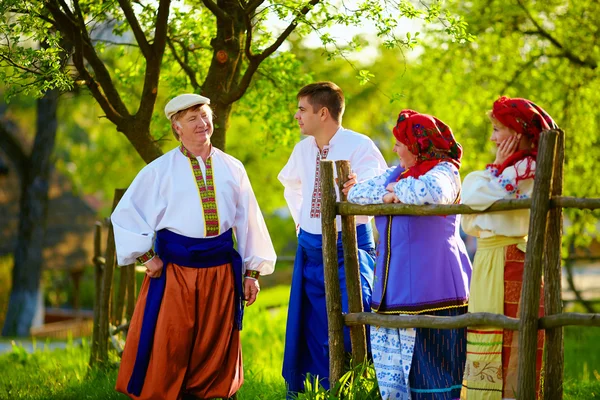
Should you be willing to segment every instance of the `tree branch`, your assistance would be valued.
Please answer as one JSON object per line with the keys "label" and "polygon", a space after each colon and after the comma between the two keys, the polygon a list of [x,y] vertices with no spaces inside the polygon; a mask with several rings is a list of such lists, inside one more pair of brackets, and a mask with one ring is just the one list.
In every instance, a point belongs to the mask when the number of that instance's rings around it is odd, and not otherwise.
{"label": "tree branch", "polygon": [[5,61],[10,65],[16,68],[35,75],[41,75],[41,72],[39,71],[34,70],[18,64],[15,62],[10,58],[2,54],[0,54],[0,59]]}
{"label": "tree branch", "polygon": [[564,46],[555,38],[538,23],[533,16],[525,6],[522,2],[522,0],[517,0],[517,2],[521,8],[525,13],[530,21],[532,22],[536,29],[536,31],[523,31],[524,34],[532,34],[541,36],[549,40],[552,44],[563,52],[563,56],[575,64],[582,66],[587,67],[593,70],[597,69],[597,63],[590,59],[584,60],[580,58]]}
{"label": "tree branch", "polygon": [[263,1],[265,0],[253,0],[248,3],[245,9],[247,10],[248,15],[249,15],[253,14],[258,7],[265,2]]}
{"label": "tree branch", "polygon": [[[310,0],[300,11],[299,13],[290,24],[276,40],[272,45],[263,50],[260,54],[250,55],[249,60],[249,64],[239,84],[235,89],[230,92],[229,96],[226,97],[225,101],[230,104],[240,99],[246,91],[251,81],[253,76],[260,64],[264,60],[276,51],[289,36],[297,26],[300,19],[306,15],[314,6],[318,4],[322,0]],[[247,41],[245,51],[249,52],[249,45]],[[252,34],[250,30],[247,34],[248,35]]]}
{"label": "tree branch", "polygon": [[175,59],[184,71],[188,76],[190,80],[191,85],[193,86],[194,90],[199,90],[200,86],[197,80],[195,71],[183,60],[179,56],[176,51],[175,47],[171,39],[167,36],[167,43]]}
{"label": "tree branch", "polygon": [[140,117],[142,121],[150,121],[156,100],[158,91],[158,83],[160,76],[160,70],[167,41],[167,34],[168,22],[171,0],[160,0],[156,17],[153,43],[150,46],[150,50],[151,57],[146,59],[146,69],[141,99],[140,106],[136,115]]}
{"label": "tree branch", "polygon": [[[56,22],[55,27],[60,31],[73,43],[74,51],[73,57],[75,66],[80,74],[86,81],[92,93],[107,114],[107,117],[114,123],[122,118],[130,116],[127,108],[121,98],[104,63],[98,56],[89,37],[85,26],[79,28],[66,14],[62,12],[56,0],[50,0],[45,3],[45,7],[52,15]],[[96,76],[94,79],[86,68],[83,59],[85,58],[94,71]]]}
{"label": "tree branch", "polygon": [[227,20],[231,20],[231,18],[225,11],[218,7],[217,3],[216,5],[212,0],[202,0],[202,3],[219,19],[227,21]]}
{"label": "tree branch", "polygon": [[141,51],[147,61],[151,56],[152,52],[150,46],[144,33],[136,17],[130,2],[129,0],[119,0],[119,3],[138,43]]}

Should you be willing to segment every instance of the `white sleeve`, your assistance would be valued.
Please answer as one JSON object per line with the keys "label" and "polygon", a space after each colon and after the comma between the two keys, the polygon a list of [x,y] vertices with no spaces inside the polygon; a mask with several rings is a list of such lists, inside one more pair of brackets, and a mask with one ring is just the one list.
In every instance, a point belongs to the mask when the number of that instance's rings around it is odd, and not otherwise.
{"label": "white sleeve", "polygon": [[118,265],[122,266],[135,263],[136,258],[144,254],[152,248],[156,229],[164,214],[166,207],[166,200],[160,195],[160,183],[156,168],[146,168],[140,171],[123,196],[111,216],[114,233]]}
{"label": "white sleeve", "polygon": [[298,162],[299,154],[298,145],[297,145],[291,155],[287,163],[278,175],[278,180],[284,185],[284,197],[288,205],[291,214],[296,226],[300,223],[300,214],[303,200],[302,195],[302,184],[300,174],[300,166]]}
{"label": "white sleeve", "polygon": [[388,193],[385,186],[385,183],[390,175],[395,169],[396,167],[390,168],[381,175],[372,178],[356,184],[350,190],[348,194],[348,202],[365,205],[368,204],[379,204],[383,203],[383,198],[386,193]]}
{"label": "white sleeve", "polygon": [[271,274],[274,270],[276,255],[267,227],[253,191],[248,177],[246,171],[242,169],[240,180],[240,189],[238,201],[236,208],[236,215],[234,225],[234,230],[236,237],[238,250],[243,260],[246,269],[257,270],[263,275]]}
{"label": "white sleeve", "polygon": [[409,177],[400,180],[395,186],[394,191],[400,202],[406,204],[418,205],[441,204],[454,204],[458,197],[460,192],[460,176],[456,167],[450,163],[444,162],[437,165],[426,173],[417,178]]}
{"label": "white sleeve", "polygon": [[[529,186],[532,188],[532,179],[528,179],[517,185],[516,178],[518,169],[519,173],[523,174],[527,166],[526,159],[513,166],[507,167],[500,175],[495,168],[489,166],[483,171],[476,171],[468,175],[463,182],[462,203],[468,205],[472,208],[480,210],[484,210],[498,200],[526,198],[530,196]],[[531,169],[535,170],[535,163],[532,163]]]}
{"label": "white sleeve", "polygon": [[373,141],[369,139],[365,144],[358,147],[351,158],[351,168],[357,175],[357,181],[360,182],[376,177],[384,173],[388,169],[387,164],[381,153]]}

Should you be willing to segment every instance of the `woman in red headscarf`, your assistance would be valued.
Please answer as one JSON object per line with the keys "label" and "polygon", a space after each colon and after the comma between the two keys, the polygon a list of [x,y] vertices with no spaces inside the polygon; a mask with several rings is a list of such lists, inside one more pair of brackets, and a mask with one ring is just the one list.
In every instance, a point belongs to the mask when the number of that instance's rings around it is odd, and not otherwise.
{"label": "woman in red headscarf", "polygon": [[[484,210],[498,200],[526,198],[532,195],[539,139],[544,130],[557,129],[557,125],[543,109],[526,99],[501,97],[494,104],[488,115],[494,128],[490,140],[497,145],[495,162],[487,166],[485,170],[473,172],[466,177],[463,183],[462,202],[475,209]],[[529,210],[514,210],[495,213],[463,215],[462,226],[465,232],[478,238],[478,249],[475,256],[469,307],[469,312],[488,312],[516,317],[519,309],[525,251],[529,224]],[[516,399],[518,350],[517,344],[518,332],[496,328],[485,328],[467,329],[467,359],[461,399],[475,400]],[[543,331],[539,331],[537,350],[538,395],[544,335]],[[540,316],[543,315],[543,297],[540,302]]]}
{"label": "woman in red headscarf", "polygon": [[[460,216],[377,216],[375,220],[379,235],[373,294],[371,304],[372,310],[380,314],[393,314],[455,316],[466,313],[469,294],[468,290],[471,266],[464,244],[459,234]],[[410,110],[402,110],[393,132],[396,139],[394,151],[400,157],[400,166],[388,169],[383,175],[354,185],[348,194],[348,200],[355,203],[366,204],[398,202],[417,205],[436,204],[451,204],[458,202],[461,185],[459,172],[462,149],[455,139],[449,127],[435,117]],[[466,329],[443,330],[431,329],[396,329],[372,326],[370,330],[371,348],[382,399],[443,400],[457,399],[460,394],[465,359]]]}

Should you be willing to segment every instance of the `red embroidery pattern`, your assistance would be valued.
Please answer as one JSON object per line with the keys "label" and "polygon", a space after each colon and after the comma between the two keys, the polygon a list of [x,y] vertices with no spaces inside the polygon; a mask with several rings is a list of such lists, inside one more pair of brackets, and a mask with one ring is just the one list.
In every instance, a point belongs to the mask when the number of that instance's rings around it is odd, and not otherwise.
{"label": "red embroidery pattern", "polygon": [[320,161],[327,158],[329,148],[324,148],[322,154],[319,150],[317,153],[316,160],[316,168],[315,175],[314,188],[312,197],[311,206],[310,218],[320,218],[321,197],[320,178]]}
{"label": "red embroidery pattern", "polygon": [[150,260],[155,256],[155,253],[153,249],[150,249],[149,251],[138,257],[137,256],[137,260],[140,264],[144,264]]}
{"label": "red embroidery pattern", "polygon": [[215,192],[212,165],[212,159],[210,156],[206,161],[206,185],[204,181],[201,168],[197,158],[182,145],[181,150],[184,155],[188,157],[190,162],[199,191],[203,209],[206,232],[206,236],[215,236],[219,234],[219,228],[218,211]]}

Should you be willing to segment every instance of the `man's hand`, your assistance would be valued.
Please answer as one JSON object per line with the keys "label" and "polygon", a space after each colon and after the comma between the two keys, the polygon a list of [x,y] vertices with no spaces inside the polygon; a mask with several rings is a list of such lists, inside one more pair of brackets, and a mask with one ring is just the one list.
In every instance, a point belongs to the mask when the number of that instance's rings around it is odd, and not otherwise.
{"label": "man's hand", "polygon": [[502,165],[512,154],[514,154],[518,147],[521,138],[521,134],[516,134],[506,139],[498,145],[496,156],[496,161],[495,159],[494,164],[498,165]]}
{"label": "man's hand", "polygon": [[163,268],[163,263],[161,259],[160,259],[158,255],[156,255],[153,259],[149,261],[145,264],[146,270],[146,275],[151,278],[158,278],[161,276]]}
{"label": "man's hand", "polygon": [[244,278],[244,298],[246,301],[246,306],[250,306],[255,302],[257,297],[260,290],[260,286],[258,280],[251,278]]}
{"label": "man's hand", "polygon": [[350,190],[357,182],[357,174],[353,172],[349,175],[348,174],[348,179],[344,184],[344,188],[343,186],[342,192],[347,196]]}

